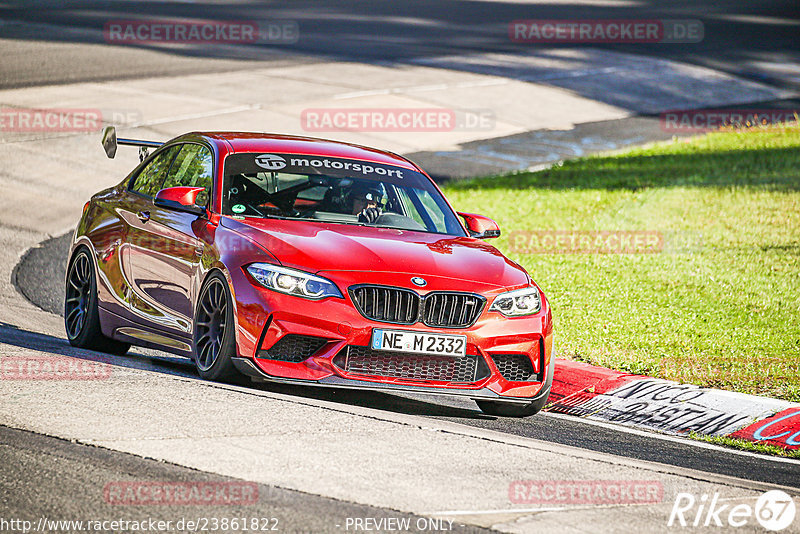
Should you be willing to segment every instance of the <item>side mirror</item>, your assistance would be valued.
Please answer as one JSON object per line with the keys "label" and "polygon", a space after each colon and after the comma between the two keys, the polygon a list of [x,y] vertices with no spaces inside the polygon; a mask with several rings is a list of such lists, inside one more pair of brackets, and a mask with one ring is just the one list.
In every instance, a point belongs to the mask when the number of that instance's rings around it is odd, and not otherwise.
{"label": "side mirror", "polygon": [[167,188],[160,190],[156,195],[154,199],[154,205],[165,208],[193,214],[200,216],[206,214],[206,208],[196,205],[196,200],[198,195],[206,189],[202,187],[189,187],[181,186]]}
{"label": "side mirror", "polygon": [[465,221],[466,225],[471,237],[480,239],[495,238],[499,237],[501,233],[498,224],[493,220],[482,215],[458,212],[458,215],[462,217]]}

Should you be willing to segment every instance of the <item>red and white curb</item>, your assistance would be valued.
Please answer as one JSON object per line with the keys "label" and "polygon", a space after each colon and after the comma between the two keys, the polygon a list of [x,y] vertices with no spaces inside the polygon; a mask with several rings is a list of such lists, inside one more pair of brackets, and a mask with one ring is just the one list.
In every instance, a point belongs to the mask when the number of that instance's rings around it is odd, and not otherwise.
{"label": "red and white curb", "polygon": [[793,449],[800,447],[800,404],[770,398],[701,387],[643,376],[624,373],[573,361],[557,360],[549,403],[545,410],[676,435],[687,435],[691,432],[707,436],[728,436]]}

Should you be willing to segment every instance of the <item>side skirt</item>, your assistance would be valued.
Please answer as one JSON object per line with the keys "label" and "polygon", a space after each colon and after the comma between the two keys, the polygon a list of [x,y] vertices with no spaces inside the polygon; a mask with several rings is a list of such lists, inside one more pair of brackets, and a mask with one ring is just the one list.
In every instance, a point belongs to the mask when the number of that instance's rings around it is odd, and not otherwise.
{"label": "side skirt", "polygon": [[98,308],[103,334],[117,340],[139,346],[167,352],[188,358],[192,358],[191,340],[163,334],[131,321],[101,307]]}

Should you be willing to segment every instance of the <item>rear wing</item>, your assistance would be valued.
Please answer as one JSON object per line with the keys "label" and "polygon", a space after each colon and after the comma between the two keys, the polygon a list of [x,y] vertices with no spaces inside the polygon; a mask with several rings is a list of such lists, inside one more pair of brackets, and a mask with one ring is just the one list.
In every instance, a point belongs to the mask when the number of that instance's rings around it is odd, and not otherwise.
{"label": "rear wing", "polygon": [[114,126],[109,126],[104,128],[101,142],[108,158],[112,159],[115,157],[118,145],[139,146],[139,156],[141,162],[147,157],[149,148],[157,148],[164,144],[160,142],[121,138],[117,138],[116,131]]}

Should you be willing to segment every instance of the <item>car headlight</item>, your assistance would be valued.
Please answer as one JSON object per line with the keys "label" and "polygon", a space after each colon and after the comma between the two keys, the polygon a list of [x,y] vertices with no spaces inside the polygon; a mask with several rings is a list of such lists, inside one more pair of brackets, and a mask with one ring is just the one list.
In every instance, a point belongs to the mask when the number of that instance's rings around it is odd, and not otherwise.
{"label": "car headlight", "polygon": [[489,311],[496,311],[508,317],[515,317],[535,314],[541,310],[541,301],[539,292],[536,287],[530,287],[503,293],[497,296],[491,306]]}
{"label": "car headlight", "polygon": [[344,298],[334,283],[325,278],[297,270],[264,263],[257,263],[247,266],[247,270],[255,280],[268,289],[287,294],[314,300],[318,300],[328,297]]}

